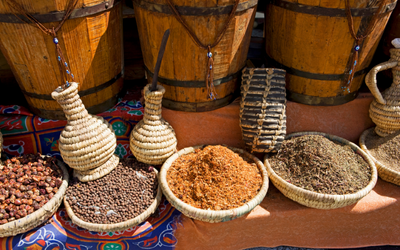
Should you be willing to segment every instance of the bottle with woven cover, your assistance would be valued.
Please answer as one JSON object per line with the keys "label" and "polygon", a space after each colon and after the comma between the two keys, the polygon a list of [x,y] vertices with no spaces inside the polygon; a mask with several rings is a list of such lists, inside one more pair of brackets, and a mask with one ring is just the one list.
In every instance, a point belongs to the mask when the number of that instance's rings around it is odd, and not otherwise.
{"label": "bottle with woven cover", "polygon": [[60,87],[52,92],[52,96],[62,107],[68,121],[60,136],[59,143],[60,152],[64,162],[74,169],[74,176],[83,182],[98,179],[112,171],[119,164],[119,158],[114,153],[116,146],[116,137],[111,125],[101,117],[89,114],[81,100],[78,91],[78,84],[72,81],[71,86],[64,89]]}
{"label": "bottle with woven cover", "polygon": [[170,125],[170,124],[163,119],[161,114],[162,110],[162,99],[166,89],[160,85],[157,85],[157,91],[150,91],[151,84],[147,84],[144,89],[145,107],[144,117],[133,129],[130,136],[130,148],[134,156],[140,161],[144,163],[157,165],[162,163],[172,155],[176,151],[177,141],[174,130]]}
{"label": "bottle with woven cover", "polygon": [[[376,125],[375,131],[379,136],[384,137],[389,135],[400,129],[400,39],[398,38],[391,41],[395,48],[390,49],[390,57],[389,61],[379,64],[373,68],[371,70],[366,76],[365,81],[371,92],[375,98],[371,103],[369,113],[372,120]],[[393,79],[392,85],[381,94],[378,90],[376,76],[378,72],[392,67]]]}

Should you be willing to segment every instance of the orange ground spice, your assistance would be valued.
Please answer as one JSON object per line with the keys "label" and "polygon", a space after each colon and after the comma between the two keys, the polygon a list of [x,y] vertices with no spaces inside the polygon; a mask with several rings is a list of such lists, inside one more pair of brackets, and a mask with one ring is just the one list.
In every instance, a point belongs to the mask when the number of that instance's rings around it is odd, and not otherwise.
{"label": "orange ground spice", "polygon": [[250,159],[245,160],[240,156],[224,146],[208,146],[203,149],[198,149],[193,153],[181,156],[175,161],[169,169],[167,175],[167,181],[170,188],[175,195],[184,202],[194,207],[202,209],[221,210],[226,210],[236,208],[251,200],[259,191],[262,185],[262,177],[260,171],[255,163]]}

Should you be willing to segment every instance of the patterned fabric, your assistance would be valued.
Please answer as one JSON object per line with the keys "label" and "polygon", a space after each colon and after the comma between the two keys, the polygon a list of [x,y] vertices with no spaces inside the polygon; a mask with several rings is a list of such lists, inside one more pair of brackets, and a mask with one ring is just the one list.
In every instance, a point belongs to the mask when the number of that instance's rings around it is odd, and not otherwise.
{"label": "patterned fabric", "polygon": [[142,249],[173,249],[177,241],[173,233],[176,228],[180,223],[180,213],[171,206],[164,198],[158,208],[159,213],[156,218],[151,217],[146,221],[137,226],[123,231],[113,232],[92,232],[81,228],[72,223],[67,216],[64,209],[59,209],[52,218],[51,223],[36,228],[28,232],[11,237],[5,238],[0,238],[0,249],[4,250],[8,249],[35,250],[115,250]]}
{"label": "patterned fabric", "polygon": [[[173,233],[179,223],[180,212],[176,210],[163,198],[158,210],[158,216],[148,218],[146,221],[137,226],[124,231],[109,233],[102,233],[92,232],[78,227],[70,221],[64,209],[59,209],[47,225],[40,226],[28,232],[14,237],[0,238],[0,250],[18,249],[25,250],[36,250],[40,249],[51,250],[117,250],[140,249],[173,249],[177,242]],[[3,134],[4,142],[4,151],[8,157],[39,152],[46,155],[56,156],[61,159],[58,147],[58,139],[60,134],[67,122],[59,120],[47,120],[34,115],[26,108],[14,105],[0,105],[0,130]],[[98,115],[103,117],[113,126],[117,139],[117,146],[115,152],[121,159],[132,155],[129,148],[129,135],[135,124],[143,118],[144,109],[140,102],[126,96],[114,107]]]}
{"label": "patterned fabric", "polygon": [[[67,122],[62,120],[51,120],[45,119],[35,116],[23,107],[14,105],[4,106],[0,106],[0,130],[3,134],[4,140],[4,151],[8,157],[19,156],[24,154],[40,152],[45,155],[56,156],[61,159],[58,147],[58,139],[60,134]],[[112,125],[117,137],[117,145],[115,153],[121,158],[125,158],[132,155],[129,149],[129,136],[132,129],[135,124],[142,119],[144,110],[143,107],[139,101],[122,100],[114,107],[109,110],[98,115],[103,117]]]}

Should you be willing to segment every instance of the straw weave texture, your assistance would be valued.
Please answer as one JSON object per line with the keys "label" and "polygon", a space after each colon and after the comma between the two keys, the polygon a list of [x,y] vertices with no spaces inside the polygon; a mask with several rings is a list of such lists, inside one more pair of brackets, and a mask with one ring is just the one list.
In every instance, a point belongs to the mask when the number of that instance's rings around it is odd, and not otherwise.
{"label": "straw weave texture", "polygon": [[[125,230],[135,226],[141,223],[147,219],[157,208],[161,201],[162,195],[160,184],[158,184],[157,195],[155,199],[151,205],[141,214],[136,217],[126,221],[118,223],[110,224],[99,224],[91,223],[84,221],[76,216],[73,211],[65,197],[64,200],[64,204],[68,215],[72,222],[80,227],[84,228],[91,231],[98,232],[113,232]],[[154,168],[155,173],[159,178],[158,171]]]}
{"label": "straw weave texture", "polygon": [[[52,96],[61,106],[68,120],[67,124],[61,133],[59,141],[59,149],[64,162],[77,171],[74,175],[84,182],[102,177],[110,172],[118,165],[118,161],[113,157],[116,146],[116,137],[112,126],[105,120],[101,117],[88,114],[88,113],[78,94],[78,84],[72,81],[71,86],[61,91],[53,91]],[[87,172],[91,170],[95,171],[95,175]]]}
{"label": "straw weave texture", "polygon": [[86,171],[84,171],[74,170],[73,175],[73,176],[78,178],[81,182],[86,182],[96,180],[106,175],[116,168],[119,162],[119,158],[118,156],[114,154],[107,162],[100,167]]}
{"label": "straw weave texture", "polygon": [[137,159],[139,161],[144,163],[157,165],[161,164],[176,151],[177,140],[173,128],[162,117],[161,112],[163,95],[165,92],[165,88],[157,84],[157,90],[153,92],[149,90],[151,83],[144,87],[144,96],[146,105],[143,119],[135,126],[130,135],[130,148],[133,154]]}
{"label": "straw weave texture", "polygon": [[236,153],[243,155],[253,160],[257,165],[261,173],[263,180],[262,186],[258,194],[253,199],[241,206],[235,209],[215,211],[213,210],[206,210],[193,207],[179,199],[175,196],[169,187],[167,181],[167,174],[168,170],[176,159],[183,155],[185,155],[193,152],[199,148],[203,148],[207,145],[202,145],[200,146],[188,147],[181,150],[171,156],[163,165],[160,172],[159,180],[163,193],[172,206],[188,217],[198,220],[213,223],[228,221],[242,216],[248,213],[258,205],[264,198],[267,192],[269,183],[266,170],[262,162],[256,157],[241,149],[231,147],[227,147]]}
{"label": "straw weave texture", "polygon": [[63,175],[63,180],[61,185],[59,189],[55,195],[42,207],[38,210],[20,219],[15,220],[2,225],[0,225],[0,237],[7,237],[12,236],[29,231],[30,230],[43,223],[53,215],[55,211],[59,208],[68,186],[69,178],[68,171],[64,164],[61,161],[57,160],[57,164],[62,171]]}
{"label": "straw weave texture", "polygon": [[389,168],[384,164],[372,156],[371,152],[368,149],[366,145],[366,139],[369,134],[373,132],[374,128],[370,128],[370,129],[365,130],[360,137],[359,142],[361,149],[365,151],[375,163],[378,173],[378,175],[381,179],[386,181],[400,186],[400,172],[395,171]]}
{"label": "straw weave texture", "polygon": [[323,194],[303,189],[292,184],[284,180],[274,172],[268,161],[268,154],[264,158],[264,164],[267,170],[269,177],[276,188],[282,192],[287,197],[305,206],[320,209],[332,209],[344,207],[355,203],[368,194],[376,184],[378,175],[375,165],[372,159],[355,144],[344,139],[336,136],[318,132],[301,132],[297,133],[292,133],[285,138],[288,139],[305,135],[321,135],[331,140],[350,146],[353,150],[364,158],[371,168],[372,174],[371,179],[367,186],[353,194],[339,195]]}
{"label": "straw weave texture", "polygon": [[[365,81],[375,98],[371,103],[369,113],[372,120],[377,126],[375,127],[375,131],[379,136],[384,137],[391,134],[400,129],[400,49],[390,49],[391,56],[389,60],[374,67],[366,76]],[[384,70],[392,68],[393,76],[393,80],[392,85],[381,94],[378,89],[377,86],[376,74],[380,71]]]}
{"label": "straw weave texture", "polygon": [[250,152],[261,152],[265,153],[270,152],[277,152],[286,134],[286,101],[285,78],[285,71],[280,69],[260,68],[245,68],[242,72],[241,98],[240,107],[240,125],[242,132],[242,137],[246,145],[246,149]]}

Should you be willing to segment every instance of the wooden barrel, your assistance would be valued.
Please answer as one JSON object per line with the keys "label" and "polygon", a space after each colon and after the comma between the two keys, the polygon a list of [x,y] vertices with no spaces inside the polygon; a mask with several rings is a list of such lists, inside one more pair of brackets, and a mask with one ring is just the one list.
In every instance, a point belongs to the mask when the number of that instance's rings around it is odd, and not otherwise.
{"label": "wooden barrel", "polygon": [[[170,34],[158,77],[158,84],[164,86],[166,90],[163,99],[163,106],[175,110],[197,112],[213,110],[229,104],[235,97],[235,93],[239,94],[240,73],[246,61],[257,4],[257,0],[240,0],[234,16],[220,42],[211,50],[214,61],[214,83],[217,95],[216,100],[209,99],[205,82],[208,62],[207,50],[197,46],[182,24],[178,21],[165,0],[133,0],[143,55],[148,81],[151,82],[161,40],[165,30],[170,29]],[[194,1],[172,0],[175,7],[190,28],[203,44],[212,44],[225,24],[233,8],[234,0],[217,1],[213,0]]]}
{"label": "wooden barrel", "polygon": [[[266,59],[269,66],[275,66],[286,70],[287,74],[286,80],[287,98],[300,103],[312,105],[339,105],[350,101],[355,98],[367,72],[371,61],[390,15],[396,4],[396,0],[386,0],[385,5],[372,32],[363,42],[360,47],[358,61],[356,65],[354,78],[351,84],[347,84],[350,70],[354,62],[353,55],[356,44],[350,32],[345,6],[345,1],[323,1],[305,0],[301,1],[289,0],[273,0],[267,6],[265,15]],[[368,6],[369,2],[381,3],[376,1],[362,0],[350,0],[350,6],[354,24],[355,33],[359,35],[363,33],[378,8],[377,6]]]}
{"label": "wooden barrel", "polygon": [[[117,103],[118,95],[124,85],[121,77],[123,73],[122,24],[122,5],[119,0],[113,0],[105,2],[101,0],[79,0],[69,19],[65,22],[57,33],[57,37],[65,58],[69,65],[70,71],[75,75],[75,81],[79,83],[79,94],[88,111],[94,114],[103,112]],[[55,47],[52,37],[45,34],[33,25],[28,24],[9,13],[15,13],[4,1],[0,1],[0,48],[8,62],[26,99],[33,113],[48,119],[66,119],[60,106],[50,95],[57,87],[65,83],[60,76],[60,71],[58,67]],[[39,1],[21,0],[14,0],[47,28],[56,27],[63,18],[65,9],[70,0],[43,0]]]}

